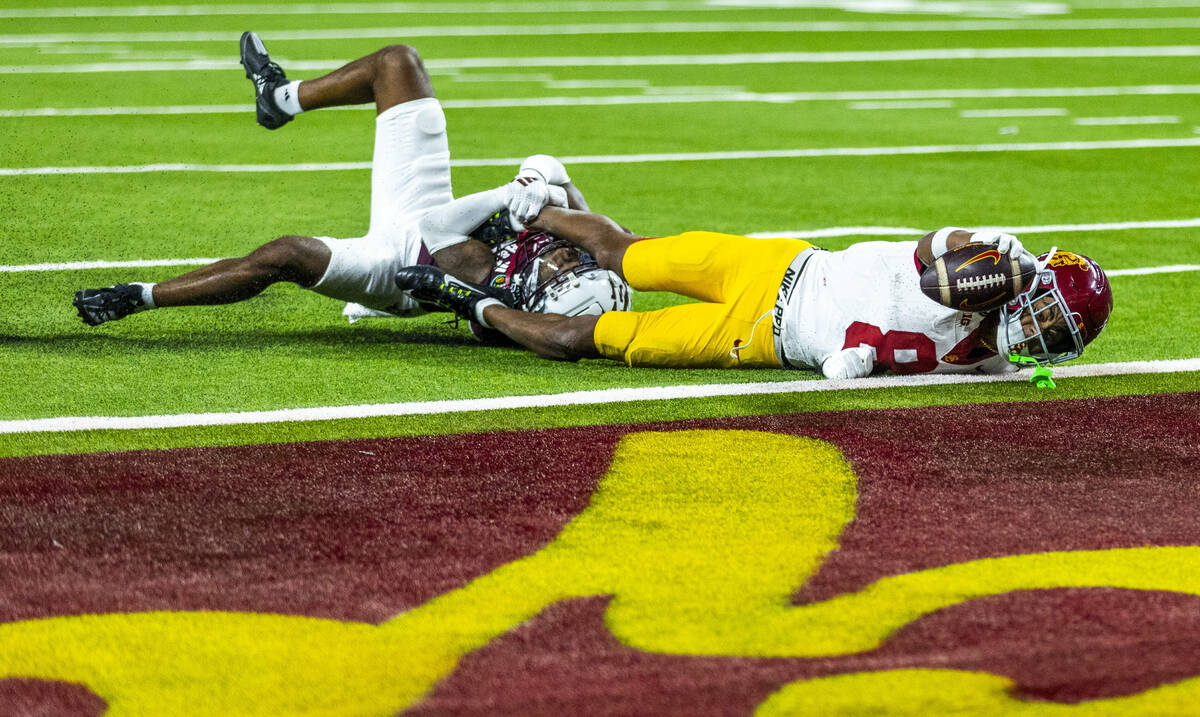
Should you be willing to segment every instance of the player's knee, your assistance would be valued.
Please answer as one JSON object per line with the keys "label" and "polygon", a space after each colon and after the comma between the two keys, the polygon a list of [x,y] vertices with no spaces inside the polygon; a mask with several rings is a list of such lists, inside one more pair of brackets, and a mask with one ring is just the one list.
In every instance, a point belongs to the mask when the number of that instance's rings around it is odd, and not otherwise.
{"label": "player's knee", "polygon": [[377,71],[384,74],[411,76],[417,75],[424,76],[426,72],[419,54],[414,47],[402,44],[395,44],[384,47],[376,53]]}
{"label": "player's knee", "polygon": [[296,236],[282,236],[261,246],[247,257],[259,273],[277,280],[294,281],[301,283],[310,282],[315,278],[311,276],[316,270],[320,257],[314,256],[311,238]]}

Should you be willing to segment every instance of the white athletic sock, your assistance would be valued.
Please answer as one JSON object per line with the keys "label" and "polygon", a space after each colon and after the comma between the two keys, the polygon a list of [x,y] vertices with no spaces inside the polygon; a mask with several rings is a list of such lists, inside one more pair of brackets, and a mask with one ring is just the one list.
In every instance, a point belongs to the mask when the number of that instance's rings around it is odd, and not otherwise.
{"label": "white athletic sock", "polygon": [[274,99],[277,106],[282,110],[290,115],[294,116],[302,112],[304,108],[300,107],[298,88],[302,81],[294,81],[287,84],[275,88],[274,93]]}
{"label": "white athletic sock", "polygon": [[139,307],[138,311],[157,308],[153,298],[153,288],[157,283],[131,282],[132,285],[140,287],[143,306]]}
{"label": "white athletic sock", "polygon": [[490,329],[494,328],[484,318],[483,313],[486,308],[495,305],[504,306],[502,302],[494,298],[485,298],[476,304],[474,312],[476,321],[484,327]]}

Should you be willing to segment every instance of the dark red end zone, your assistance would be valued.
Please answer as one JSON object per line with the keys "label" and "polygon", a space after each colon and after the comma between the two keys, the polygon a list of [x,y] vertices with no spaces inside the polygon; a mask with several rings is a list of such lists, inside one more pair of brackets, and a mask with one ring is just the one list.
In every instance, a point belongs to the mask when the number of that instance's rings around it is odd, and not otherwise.
{"label": "dark red end zone", "polygon": [[[499,434],[28,458],[0,461],[0,619],[7,621],[84,612],[211,609],[286,613],[378,622],[539,548],[584,507],[627,426]],[[735,428],[812,436],[838,444],[861,478],[857,517],[842,536],[841,547],[795,596],[796,603],[827,599],[884,577],[974,559],[1032,552],[1165,545],[1199,545],[1200,393],[1056,402],[805,414],[636,426],[636,430]],[[746,714],[783,684],[808,677],[903,667],[962,668],[1009,675],[1029,697],[1066,701],[1127,694],[1200,673],[1200,597],[1090,588],[1011,593],[948,608],[905,627],[874,652],[832,659],[772,660],[659,656],[623,647],[603,627],[604,597],[556,604],[525,625],[466,658],[416,711],[436,713],[523,714]],[[70,687],[23,681],[0,682],[0,714],[38,703],[56,713],[94,714],[98,705]]]}

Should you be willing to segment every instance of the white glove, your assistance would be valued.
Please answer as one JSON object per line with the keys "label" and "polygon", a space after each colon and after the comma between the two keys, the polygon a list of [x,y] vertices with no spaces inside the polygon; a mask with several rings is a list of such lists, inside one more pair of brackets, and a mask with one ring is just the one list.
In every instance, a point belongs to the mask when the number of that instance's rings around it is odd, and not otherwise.
{"label": "white glove", "polygon": [[526,158],[520,166],[519,174],[535,173],[551,185],[561,186],[571,181],[562,162],[550,155],[538,154]]}
{"label": "white glove", "polygon": [[547,206],[552,206],[564,208],[568,208],[568,199],[566,190],[563,187],[550,184],[548,187],[548,197]]}
{"label": "white glove", "polygon": [[1015,236],[1010,234],[990,231],[981,231],[973,233],[970,241],[995,246],[997,251],[1001,254],[1015,257],[1023,253],[1029,254],[1031,260],[1037,259],[1024,248],[1020,240]]}
{"label": "white glove", "polygon": [[520,175],[505,186],[505,200],[515,226],[516,221],[522,223],[532,221],[549,201],[549,189],[547,183],[540,178],[528,175]]}
{"label": "white glove", "polygon": [[828,379],[850,379],[868,377],[874,369],[876,355],[873,347],[862,345],[856,347],[847,348],[826,358],[822,363],[821,369],[824,376]]}

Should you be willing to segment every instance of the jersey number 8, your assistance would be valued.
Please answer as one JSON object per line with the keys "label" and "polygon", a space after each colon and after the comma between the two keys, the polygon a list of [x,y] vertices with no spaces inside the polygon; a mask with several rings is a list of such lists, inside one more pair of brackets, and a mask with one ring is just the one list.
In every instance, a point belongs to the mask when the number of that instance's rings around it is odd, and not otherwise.
{"label": "jersey number 8", "polygon": [[854,322],[846,329],[844,349],[864,345],[875,348],[876,366],[884,366],[896,375],[925,373],[933,371],[938,367],[938,360],[936,346],[932,340],[920,333],[894,330],[883,333],[879,327],[861,322]]}

